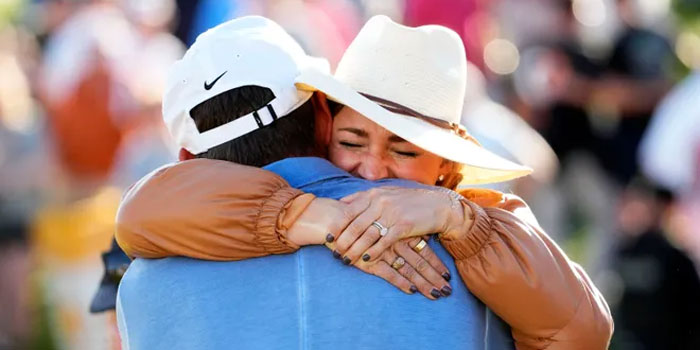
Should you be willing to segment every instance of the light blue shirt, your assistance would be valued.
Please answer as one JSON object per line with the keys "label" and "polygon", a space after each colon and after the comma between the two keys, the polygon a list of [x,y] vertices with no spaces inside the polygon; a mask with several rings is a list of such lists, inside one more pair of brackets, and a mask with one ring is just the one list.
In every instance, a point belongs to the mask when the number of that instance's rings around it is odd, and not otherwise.
{"label": "light blue shirt", "polygon": [[[294,254],[278,255],[233,262],[212,262],[181,258],[153,260],[136,259],[131,265],[121,282],[117,304],[117,316],[125,349],[410,349],[513,349],[508,328],[466,289],[456,270],[453,260],[442,247],[431,240],[429,244],[448,267],[453,277],[451,284],[453,291],[450,297],[432,301],[418,294],[408,295],[383,280],[335,260],[327,248],[320,246],[304,247]],[[414,187],[421,186],[404,180],[384,180],[372,182],[356,178],[320,158],[291,158],[271,164],[265,168],[282,176],[292,186],[322,197],[339,198],[352,193],[383,185]]]}

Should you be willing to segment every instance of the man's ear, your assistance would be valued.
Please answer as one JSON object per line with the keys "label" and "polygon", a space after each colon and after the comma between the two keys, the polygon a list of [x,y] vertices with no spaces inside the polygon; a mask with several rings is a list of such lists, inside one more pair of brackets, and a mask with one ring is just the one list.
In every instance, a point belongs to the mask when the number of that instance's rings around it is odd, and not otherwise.
{"label": "man's ear", "polygon": [[317,143],[325,148],[330,144],[332,131],[332,116],[327,103],[325,94],[317,91],[313,94],[312,98],[315,114],[315,135]]}
{"label": "man's ear", "polygon": [[179,152],[179,157],[178,155],[179,161],[183,161],[193,159],[195,158],[195,156],[184,148],[181,148]]}

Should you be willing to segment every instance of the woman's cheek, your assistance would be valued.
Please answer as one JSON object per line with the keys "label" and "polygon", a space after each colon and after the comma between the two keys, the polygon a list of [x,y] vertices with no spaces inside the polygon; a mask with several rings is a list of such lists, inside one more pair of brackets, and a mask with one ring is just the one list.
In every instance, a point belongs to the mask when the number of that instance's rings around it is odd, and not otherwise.
{"label": "woman's cheek", "polygon": [[352,152],[348,151],[336,146],[331,146],[329,150],[329,159],[333,164],[342,169],[346,171],[350,172],[354,169],[354,165],[356,156]]}
{"label": "woman's cheek", "polygon": [[410,160],[412,161],[403,162],[400,166],[396,167],[396,173],[398,177],[415,181],[424,184],[431,185],[435,184],[439,167],[432,162],[416,160]]}
{"label": "woman's cheek", "polygon": [[425,175],[423,170],[415,164],[407,162],[403,162],[393,167],[393,172],[396,176],[398,178],[415,181],[421,183],[426,184],[430,184]]}

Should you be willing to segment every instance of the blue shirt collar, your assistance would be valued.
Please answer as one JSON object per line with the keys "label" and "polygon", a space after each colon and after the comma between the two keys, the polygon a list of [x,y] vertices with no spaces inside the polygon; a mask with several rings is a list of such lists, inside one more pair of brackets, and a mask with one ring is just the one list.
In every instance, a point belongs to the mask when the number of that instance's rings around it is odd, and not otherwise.
{"label": "blue shirt collar", "polygon": [[302,188],[314,183],[335,178],[344,178],[353,177],[349,173],[337,167],[325,159],[316,157],[297,157],[293,158],[287,158],[267,165],[262,168],[273,172],[281,176],[288,182],[291,187],[298,188]]}

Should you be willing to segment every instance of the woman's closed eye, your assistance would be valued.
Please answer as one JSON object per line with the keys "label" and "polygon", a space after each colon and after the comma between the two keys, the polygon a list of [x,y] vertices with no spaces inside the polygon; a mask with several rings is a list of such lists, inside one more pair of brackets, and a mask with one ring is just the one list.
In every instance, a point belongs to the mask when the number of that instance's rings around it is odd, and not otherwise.
{"label": "woman's closed eye", "polygon": [[416,152],[410,151],[395,150],[397,149],[391,151],[402,157],[413,158],[415,158],[419,156],[420,154]]}
{"label": "woman's closed eye", "polygon": [[339,144],[342,146],[350,148],[357,148],[364,147],[364,145],[356,143],[345,141],[339,141]]}

